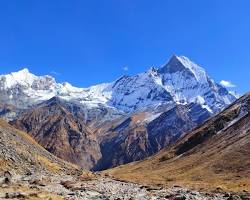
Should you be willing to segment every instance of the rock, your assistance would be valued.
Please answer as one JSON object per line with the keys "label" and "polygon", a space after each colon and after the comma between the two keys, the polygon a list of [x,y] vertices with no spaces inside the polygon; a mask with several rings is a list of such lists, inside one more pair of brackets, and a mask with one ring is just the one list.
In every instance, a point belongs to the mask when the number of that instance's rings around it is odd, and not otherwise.
{"label": "rock", "polygon": [[62,185],[67,189],[73,189],[74,187],[74,185],[75,183],[71,181],[61,181],[60,185],[61,184]]}
{"label": "rock", "polygon": [[29,184],[31,184],[41,186],[45,186],[46,185],[42,180],[38,179],[31,179],[29,180]]}
{"label": "rock", "polygon": [[32,174],[32,172],[31,171],[27,171],[25,175],[27,176],[31,176]]}
{"label": "rock", "polygon": [[226,193],[222,196],[225,197],[230,197],[230,193]]}
{"label": "rock", "polygon": [[17,198],[18,199],[25,198],[27,195],[23,193],[15,192],[13,193],[6,193],[5,198],[8,199],[12,199]]}
{"label": "rock", "polygon": [[10,184],[11,182],[12,176],[10,172],[9,171],[5,171],[4,174],[4,183],[6,184]]}
{"label": "rock", "polygon": [[150,186],[146,187],[147,192],[148,191],[157,190],[162,190],[164,188],[160,187],[157,187]]}
{"label": "rock", "polygon": [[172,199],[175,200],[186,200],[186,197],[184,196],[176,196]]}
{"label": "rock", "polygon": [[250,195],[248,196],[243,195],[242,197],[241,195],[241,199],[244,200],[250,200]]}
{"label": "rock", "polygon": [[166,196],[165,194],[165,199],[172,199],[174,195],[172,194],[167,194]]}
{"label": "rock", "polygon": [[227,200],[242,200],[240,196],[236,195],[230,195]]}

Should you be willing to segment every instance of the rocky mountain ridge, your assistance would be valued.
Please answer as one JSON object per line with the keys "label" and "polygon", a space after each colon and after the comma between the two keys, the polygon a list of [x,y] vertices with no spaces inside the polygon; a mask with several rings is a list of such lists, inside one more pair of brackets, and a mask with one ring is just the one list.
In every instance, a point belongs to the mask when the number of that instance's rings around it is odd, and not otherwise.
{"label": "rocky mountain ridge", "polygon": [[11,124],[18,128],[27,132],[48,150],[61,158],[79,165],[87,169],[100,170],[142,159],[155,153],[167,146],[173,144],[176,140],[234,101],[236,98],[223,87],[210,79],[204,70],[184,56],[174,56],[167,63],[158,69],[152,68],[146,72],[133,76],[124,76],[111,83],[102,84],[86,88],[76,88],[67,83],[57,83],[52,76],[35,76],[26,69],[6,75],[0,75],[0,84],[1,116],[11,120]]}
{"label": "rocky mountain ridge", "polygon": [[213,113],[218,111],[236,99],[233,95],[228,92],[227,89],[211,80],[204,70],[184,56],[174,56],[166,64],[158,69],[152,68],[146,72],[132,76],[124,76],[113,82],[98,85],[87,88],[77,88],[68,83],[57,83],[53,77],[49,76],[36,76],[32,74],[26,69],[9,74],[0,76],[0,89],[1,93],[0,98],[1,102],[14,105],[23,108],[42,102],[56,96],[69,101],[76,101],[88,107],[99,107],[100,105],[113,108],[123,112],[133,112],[147,108],[153,108],[167,104],[186,104],[194,102],[198,103]]}

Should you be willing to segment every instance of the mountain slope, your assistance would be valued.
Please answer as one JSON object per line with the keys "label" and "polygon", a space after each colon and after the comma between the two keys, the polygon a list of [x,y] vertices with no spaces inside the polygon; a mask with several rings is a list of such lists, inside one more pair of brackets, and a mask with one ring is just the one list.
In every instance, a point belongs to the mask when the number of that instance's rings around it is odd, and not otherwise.
{"label": "mountain slope", "polygon": [[[164,199],[169,197],[177,199],[184,198],[188,200],[194,199],[199,200],[203,199],[224,200],[229,199],[222,194],[204,193],[196,191],[191,191],[184,188],[158,188],[126,182],[116,180],[106,176],[102,176],[85,171],[83,172],[73,165],[65,162],[54,156],[39,145],[29,135],[14,128],[4,121],[0,120],[0,179],[0,199],[25,199],[40,200],[48,199],[52,200],[75,199],[101,199],[105,200],[110,199],[143,199],[147,200],[156,199]],[[11,181],[7,183],[3,179],[3,174],[7,171],[11,173]]]}
{"label": "mountain slope", "polygon": [[[118,123],[112,123],[112,127],[109,128],[100,142],[102,157],[94,168],[94,170],[101,170],[113,167],[115,166],[142,159],[156,153],[163,148],[175,142],[181,135],[197,126],[210,116],[210,114],[207,110],[202,108],[199,104],[192,104],[190,105],[177,105],[176,107],[165,109],[167,110],[161,109],[162,112],[158,113],[138,112],[124,119]],[[194,111],[199,113],[200,117],[194,119]]]}
{"label": "mountain slope", "polygon": [[210,116],[209,112],[198,104],[181,105],[171,108],[161,108],[161,112],[140,112],[129,115],[118,115],[113,119],[109,117],[111,111],[105,109],[101,111],[94,110],[94,116],[88,114],[81,104],[72,103],[58,98],[53,98],[40,104],[36,107],[28,110],[19,115],[18,119],[10,122],[14,126],[28,133],[41,145],[55,155],[63,159],[74,163],[88,169],[101,170],[145,158],[157,152],[163,148],[173,143],[183,134],[187,131],[192,129]]}
{"label": "mountain slope", "polygon": [[203,69],[185,57],[174,55],[167,63],[158,69],[153,68],[143,73],[132,76],[124,76],[113,82],[98,85],[87,88],[76,88],[67,83],[57,83],[53,77],[47,76],[35,76],[26,69],[6,75],[0,75],[0,101],[2,105],[1,116],[9,120],[16,127],[27,132],[46,149],[59,157],[88,169],[100,170],[145,158],[174,143],[178,138],[221,110],[236,99],[225,88],[211,80]]}
{"label": "mountain slope", "polygon": [[78,114],[76,117],[72,114],[66,104],[61,100],[57,98],[52,98],[52,99],[39,105],[39,106],[29,111],[24,112],[18,120],[11,122],[16,127],[26,132],[33,137],[36,141],[50,152],[59,157],[70,162],[74,163],[87,169],[89,169],[94,166],[101,156],[99,146],[97,140],[96,135],[91,132],[88,128],[84,122],[84,113]]}
{"label": "mountain slope", "polygon": [[55,173],[59,174],[62,173],[72,173],[77,170],[77,167],[71,164],[67,163],[60,159],[56,157],[47,151],[41,146],[31,137],[27,134],[21,131],[16,129],[8,124],[8,123],[0,119],[0,168],[2,172],[8,170],[16,174],[25,174],[29,173],[33,174],[37,173],[40,174],[49,175]]}
{"label": "mountain slope", "polygon": [[137,182],[161,184],[166,185],[186,185],[193,187],[207,189],[212,189],[219,188],[223,190],[241,192],[244,190],[250,192],[250,122],[250,94],[247,94],[233,104],[222,112],[215,116],[193,131],[189,133],[182,138],[175,144],[170,147],[163,150],[156,155],[143,161],[137,162],[122,166],[109,170],[111,174],[122,179],[131,180]]}

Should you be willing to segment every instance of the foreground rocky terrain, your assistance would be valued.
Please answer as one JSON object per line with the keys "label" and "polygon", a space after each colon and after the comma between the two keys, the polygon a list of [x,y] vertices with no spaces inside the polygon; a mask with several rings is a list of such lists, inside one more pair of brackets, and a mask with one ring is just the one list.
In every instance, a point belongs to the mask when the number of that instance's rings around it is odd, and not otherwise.
{"label": "foreground rocky terrain", "polygon": [[55,176],[52,178],[35,179],[35,180],[28,176],[16,178],[13,183],[8,185],[2,185],[0,189],[0,199],[53,199],[57,200],[61,199],[76,200],[126,200],[162,200],[166,199],[173,200],[180,200],[184,199],[189,200],[226,200],[235,199],[239,200],[248,198],[244,195],[240,195],[227,193],[207,193],[194,191],[176,186],[166,189],[159,186],[149,186],[120,181],[106,177],[96,176],[90,180],[86,180],[79,178],[68,177],[66,176],[63,178]]}

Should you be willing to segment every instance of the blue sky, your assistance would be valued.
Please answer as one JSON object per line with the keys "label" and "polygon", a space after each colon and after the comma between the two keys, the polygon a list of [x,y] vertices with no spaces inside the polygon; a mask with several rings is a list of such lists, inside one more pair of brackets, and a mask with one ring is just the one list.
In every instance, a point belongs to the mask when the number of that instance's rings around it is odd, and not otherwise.
{"label": "blue sky", "polygon": [[237,86],[234,90],[243,93],[250,89],[250,83],[249,79],[250,71],[250,1],[246,0],[163,0],[152,1],[142,0],[44,0],[40,1],[28,0],[1,0],[0,7],[0,74],[7,73],[26,67],[32,72],[39,75],[46,74],[51,74],[60,82],[67,81],[77,86],[86,87],[93,84],[111,81],[125,74],[134,74],[145,71],[152,66],[159,66],[167,61],[172,54],[185,55],[206,69],[209,75],[217,81],[223,80],[230,81]]}

